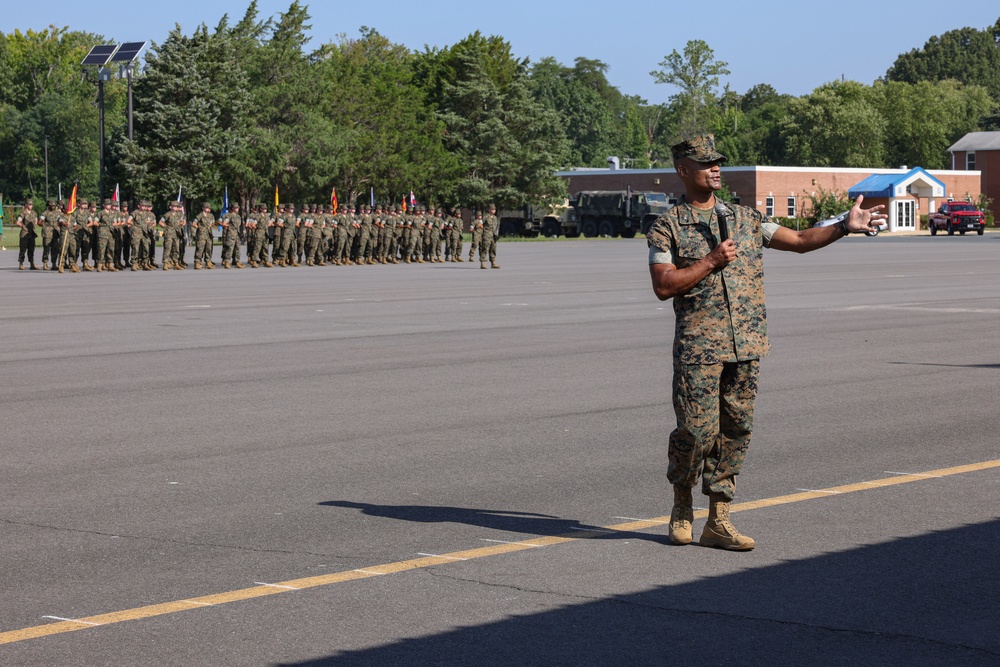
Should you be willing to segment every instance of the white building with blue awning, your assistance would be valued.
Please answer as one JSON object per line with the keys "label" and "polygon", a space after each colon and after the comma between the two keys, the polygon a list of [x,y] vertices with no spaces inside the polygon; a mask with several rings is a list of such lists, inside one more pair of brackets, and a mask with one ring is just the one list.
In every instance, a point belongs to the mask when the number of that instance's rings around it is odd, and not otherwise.
{"label": "white building with blue awning", "polygon": [[[917,229],[921,208],[926,212],[936,211],[938,200],[946,197],[946,185],[921,167],[915,167],[905,173],[873,174],[849,189],[849,196],[853,199],[863,194],[866,205],[885,204],[889,217],[889,231],[911,231]],[[921,206],[921,200],[927,200],[926,208]]]}

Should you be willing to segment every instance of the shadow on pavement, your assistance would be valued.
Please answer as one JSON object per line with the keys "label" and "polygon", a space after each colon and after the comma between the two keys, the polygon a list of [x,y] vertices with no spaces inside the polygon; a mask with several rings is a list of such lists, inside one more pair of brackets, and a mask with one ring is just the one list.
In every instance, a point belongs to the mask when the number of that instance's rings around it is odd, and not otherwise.
{"label": "shadow on pavement", "polygon": [[[414,522],[466,524],[501,531],[546,536],[567,535],[581,538],[646,540],[664,544],[668,543],[666,536],[637,532],[614,531],[608,532],[600,526],[587,525],[575,520],[563,519],[549,515],[514,511],[477,509],[441,506],[409,505],[379,505],[349,501],[326,501],[318,504],[324,506],[358,509],[366,515]],[[586,531],[598,531],[598,535]]]}
{"label": "shadow on pavement", "polygon": [[[434,635],[409,638],[365,650],[346,651],[284,667],[314,667],[343,665],[564,665],[656,664],[727,665],[995,665],[1000,664],[1000,608],[995,584],[1000,578],[1000,519],[761,568],[618,596],[600,598],[534,614],[514,616],[486,624],[458,628]],[[477,520],[478,511],[422,508],[426,520],[454,516]],[[704,558],[731,558],[731,554],[705,551]]]}

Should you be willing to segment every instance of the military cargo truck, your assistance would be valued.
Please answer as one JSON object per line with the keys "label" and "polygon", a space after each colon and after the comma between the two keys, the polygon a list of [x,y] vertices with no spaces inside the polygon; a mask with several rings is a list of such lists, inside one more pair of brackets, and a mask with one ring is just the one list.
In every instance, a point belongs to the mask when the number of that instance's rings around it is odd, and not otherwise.
{"label": "military cargo truck", "polygon": [[630,189],[619,191],[580,191],[569,200],[576,218],[569,224],[564,224],[564,232],[568,236],[578,236],[582,234],[587,237],[603,236],[632,238],[638,233],[645,234],[656,219],[671,208],[665,194],[656,192],[634,192]]}
{"label": "military cargo truck", "polygon": [[559,236],[563,231],[563,221],[568,219],[572,211],[565,199],[562,204],[551,206],[526,206],[522,209],[502,210],[498,211],[500,236],[521,236],[534,237],[540,234],[546,237]]}

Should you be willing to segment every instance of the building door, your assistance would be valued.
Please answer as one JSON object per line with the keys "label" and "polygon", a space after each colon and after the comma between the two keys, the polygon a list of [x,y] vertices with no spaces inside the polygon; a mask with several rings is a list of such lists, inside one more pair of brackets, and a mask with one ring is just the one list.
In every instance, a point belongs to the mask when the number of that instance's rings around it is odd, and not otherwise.
{"label": "building door", "polygon": [[906,231],[915,229],[915,201],[910,199],[905,200],[898,200],[894,202],[895,206],[895,214],[891,231]]}

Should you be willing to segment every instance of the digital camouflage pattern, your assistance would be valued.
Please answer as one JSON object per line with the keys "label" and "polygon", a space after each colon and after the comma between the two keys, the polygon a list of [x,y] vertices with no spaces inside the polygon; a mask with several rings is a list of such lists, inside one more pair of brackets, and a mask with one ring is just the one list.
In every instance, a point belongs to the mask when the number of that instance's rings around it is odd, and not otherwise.
{"label": "digital camouflage pattern", "polygon": [[672,484],[692,488],[701,474],[703,494],[720,495],[731,501],[735,491],[735,478],[740,472],[752,436],[754,403],[758,386],[759,360],[719,364],[675,364],[673,379],[673,404],[678,426],[669,436],[667,480]]}
{"label": "digital camouflage pattern", "polygon": [[671,146],[672,159],[676,162],[681,159],[690,159],[701,163],[726,162],[728,158],[717,151],[713,134],[702,134],[680,142]]}
{"label": "digital camouflage pattern", "polygon": [[[763,284],[763,239],[761,229],[764,216],[754,209],[736,205],[726,205],[731,214],[728,220],[729,230],[737,248],[736,259],[724,268],[713,272],[686,294],[672,298],[676,319],[673,352],[675,362],[685,364],[712,364],[759,359],[766,355],[769,349],[766,326],[766,311]],[[647,245],[663,252],[672,252],[677,268],[686,268],[709,254],[718,243],[718,222],[713,212],[708,225],[701,221],[696,210],[683,201],[656,221],[647,234]]]}

